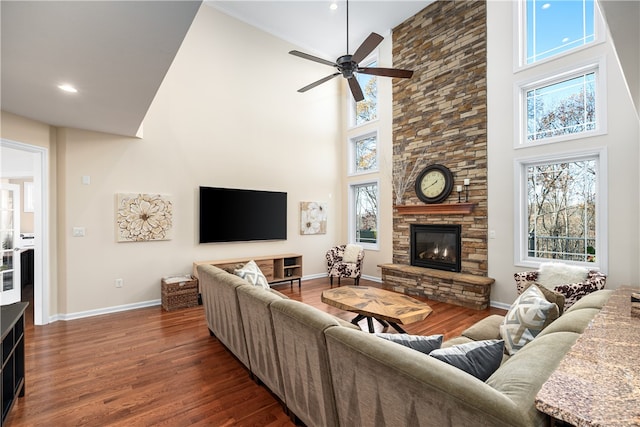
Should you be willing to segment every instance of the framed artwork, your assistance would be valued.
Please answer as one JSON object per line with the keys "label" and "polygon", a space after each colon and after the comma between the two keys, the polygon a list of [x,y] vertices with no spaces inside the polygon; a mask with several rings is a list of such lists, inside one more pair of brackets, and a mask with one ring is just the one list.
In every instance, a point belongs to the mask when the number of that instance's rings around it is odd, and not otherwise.
{"label": "framed artwork", "polygon": [[326,234],[327,220],[327,202],[300,202],[300,234],[305,235]]}
{"label": "framed artwork", "polygon": [[117,193],[116,198],[116,242],[130,242],[164,240],[171,240],[170,233],[172,229],[172,204],[168,196],[158,194],[126,193]]}

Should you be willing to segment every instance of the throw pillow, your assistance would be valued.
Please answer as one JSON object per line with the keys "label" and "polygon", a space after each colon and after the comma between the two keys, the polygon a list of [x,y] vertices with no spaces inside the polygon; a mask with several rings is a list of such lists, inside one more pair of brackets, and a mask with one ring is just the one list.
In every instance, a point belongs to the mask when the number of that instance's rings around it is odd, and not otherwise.
{"label": "throw pillow", "polygon": [[345,248],[342,260],[343,262],[352,263],[356,263],[358,259],[358,257],[362,249],[362,246],[353,244],[347,244]]}
{"label": "throw pillow", "polygon": [[476,341],[447,348],[432,351],[429,355],[466,372],[482,381],[486,381],[501,365],[504,349],[504,340],[485,340],[483,341]]}
{"label": "throw pillow", "polygon": [[553,321],[558,318],[559,314],[557,305],[548,301],[537,286],[532,285],[520,295],[512,305],[505,317],[503,322],[500,326],[500,334],[505,343],[505,347],[510,355],[514,354],[537,336],[541,330]]}
{"label": "throw pillow", "polygon": [[550,289],[552,289],[558,285],[563,285],[573,283],[579,283],[585,281],[588,276],[588,269],[583,267],[554,262],[548,262],[540,265],[536,282],[541,285]]}
{"label": "throw pillow", "polygon": [[[558,306],[559,316],[563,314],[565,303],[565,297],[562,293],[546,288],[543,286],[539,286],[538,288],[549,302],[554,303]],[[530,283],[524,287],[523,292],[531,286],[536,286],[532,283]]]}
{"label": "throw pillow", "polygon": [[421,352],[427,354],[431,353],[432,351],[440,348],[443,339],[443,335],[424,336],[403,334],[381,333],[376,333],[376,336],[402,345]]}
{"label": "throw pillow", "polygon": [[244,265],[241,269],[237,269],[234,273],[238,276],[244,279],[254,286],[263,288],[264,289],[271,289],[266,278],[258,266],[255,261],[251,260]]}

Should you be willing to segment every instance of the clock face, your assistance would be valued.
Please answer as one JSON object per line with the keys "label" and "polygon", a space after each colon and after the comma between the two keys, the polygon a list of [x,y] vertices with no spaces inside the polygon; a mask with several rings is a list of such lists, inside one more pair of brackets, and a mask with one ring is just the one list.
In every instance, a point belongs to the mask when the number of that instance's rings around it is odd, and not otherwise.
{"label": "clock face", "polygon": [[446,184],[444,175],[441,171],[437,170],[433,170],[425,175],[422,180],[420,184],[421,189],[423,194],[428,197],[432,198],[436,197],[441,194],[444,189]]}
{"label": "clock face", "polygon": [[420,174],[416,180],[415,185],[416,194],[420,200],[426,203],[439,203],[445,200],[449,195],[453,187],[453,176],[451,172],[446,166],[435,164],[426,167]]}

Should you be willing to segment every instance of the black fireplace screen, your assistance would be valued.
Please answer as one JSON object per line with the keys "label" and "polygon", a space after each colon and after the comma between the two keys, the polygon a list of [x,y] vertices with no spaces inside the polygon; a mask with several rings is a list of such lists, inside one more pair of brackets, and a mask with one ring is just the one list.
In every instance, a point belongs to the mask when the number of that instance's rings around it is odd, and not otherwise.
{"label": "black fireplace screen", "polygon": [[461,225],[430,225],[412,224],[410,229],[411,265],[448,271],[461,272]]}

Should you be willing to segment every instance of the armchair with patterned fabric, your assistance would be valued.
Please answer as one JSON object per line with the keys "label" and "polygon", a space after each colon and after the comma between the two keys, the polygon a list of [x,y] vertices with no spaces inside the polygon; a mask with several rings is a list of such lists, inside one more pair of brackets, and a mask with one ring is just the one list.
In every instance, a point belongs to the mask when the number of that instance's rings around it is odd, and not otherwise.
{"label": "armchair with patterned fabric", "polygon": [[539,271],[527,271],[514,274],[518,294],[520,294],[532,283],[563,294],[565,298],[565,311],[580,299],[588,294],[605,287],[607,276],[599,271],[557,263],[546,263],[541,265]]}
{"label": "armchair with patterned fabric", "polygon": [[364,257],[364,251],[361,245],[346,244],[334,247],[327,251],[326,255],[328,275],[330,279],[331,287],[333,284],[333,278],[338,276],[338,284],[340,285],[340,278],[350,278],[354,279],[354,284],[358,286],[362,271],[362,265]]}

